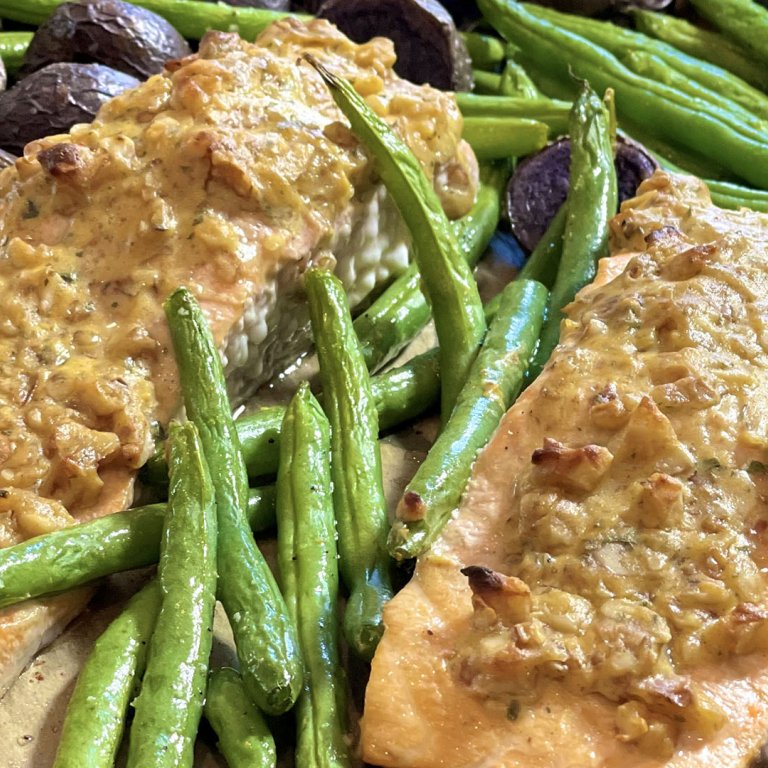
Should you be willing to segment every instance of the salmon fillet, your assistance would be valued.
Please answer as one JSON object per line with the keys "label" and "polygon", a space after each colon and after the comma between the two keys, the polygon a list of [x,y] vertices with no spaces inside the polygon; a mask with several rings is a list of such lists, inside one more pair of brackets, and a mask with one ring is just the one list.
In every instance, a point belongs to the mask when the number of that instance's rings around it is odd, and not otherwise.
{"label": "salmon fillet", "polygon": [[385,607],[385,633],[373,661],[362,726],[363,755],[369,763],[392,768],[730,768],[749,765],[768,735],[768,585],[766,581],[766,467],[768,456],[768,215],[716,209],[699,179],[655,173],[612,221],[612,256],[601,262],[598,276],[567,309],[560,342],[539,378],[517,401],[478,460],[457,514],[416,567],[412,581]]}
{"label": "salmon fillet", "polygon": [[[350,79],[369,104],[397,130],[420,160],[450,216],[462,216],[473,203],[478,176],[474,156],[461,138],[462,120],[453,96],[396,77],[393,43],[381,38],[356,46],[326,21],[285,20],[267,29],[253,45],[220,31],[207,34],[195,55],[169,64],[164,72],[104,105],[94,122],[28,145],[22,157],[0,177],[0,546],[8,546],[38,534],[125,508],[132,499],[134,475],[151,453],[162,428],[179,407],[179,387],[161,302],[179,285],[187,285],[198,298],[221,348],[232,398],[238,403],[309,349],[308,316],[299,278],[310,264],[324,264],[339,272],[353,305],[408,263],[408,237],[398,212],[319,76],[298,58],[309,51],[333,71]],[[48,601],[36,601],[0,613],[0,693],[13,679],[29,657],[83,606],[87,591]]]}

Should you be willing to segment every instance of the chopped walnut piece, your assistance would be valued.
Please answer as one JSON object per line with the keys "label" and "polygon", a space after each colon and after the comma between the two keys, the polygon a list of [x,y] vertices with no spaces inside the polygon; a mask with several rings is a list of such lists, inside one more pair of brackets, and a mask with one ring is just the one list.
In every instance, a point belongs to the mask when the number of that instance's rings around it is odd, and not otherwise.
{"label": "chopped walnut piece", "polygon": [[569,490],[584,492],[592,490],[597,486],[611,464],[613,456],[607,448],[592,444],[576,448],[571,448],[551,438],[545,438],[543,448],[534,451],[531,459],[540,482],[547,485],[554,484]]}
{"label": "chopped walnut piece", "polygon": [[656,386],[651,389],[650,395],[657,404],[663,407],[670,408],[690,405],[696,408],[705,408],[715,404],[720,400],[718,393],[699,377],[687,376],[673,382]]}
{"label": "chopped walnut piece", "polygon": [[526,583],[516,577],[503,575],[489,568],[478,566],[469,566],[462,569],[462,574],[467,576],[472,594],[473,609],[482,613],[492,610],[501,622],[511,626],[528,620],[530,616],[532,601],[530,589]]}
{"label": "chopped walnut piece", "polygon": [[686,447],[680,442],[670,421],[659,409],[650,397],[644,396],[634,410],[622,435],[620,444],[615,452],[617,460],[640,469],[666,473],[672,475],[690,471],[694,465],[693,457]]}
{"label": "chopped walnut piece", "polygon": [[678,527],[682,520],[684,508],[684,486],[680,481],[664,473],[654,473],[646,480],[639,482],[639,491],[635,504],[629,513],[642,525],[649,528],[663,528]]}
{"label": "chopped walnut piece", "polygon": [[590,410],[590,418],[597,427],[608,429],[618,429],[625,424],[629,416],[629,412],[619,395],[615,384],[610,382],[601,392],[594,396]]}
{"label": "chopped walnut piece", "polygon": [[661,272],[662,276],[670,280],[687,280],[700,273],[718,249],[711,242],[694,246],[676,254],[664,262]]}

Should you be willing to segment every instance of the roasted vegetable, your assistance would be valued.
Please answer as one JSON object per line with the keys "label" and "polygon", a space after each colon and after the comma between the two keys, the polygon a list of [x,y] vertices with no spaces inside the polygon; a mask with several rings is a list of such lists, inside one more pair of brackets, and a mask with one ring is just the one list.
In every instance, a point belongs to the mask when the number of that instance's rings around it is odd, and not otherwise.
{"label": "roasted vegetable", "polygon": [[165,517],[158,574],[162,597],[155,628],[149,648],[139,696],[133,702],[135,713],[131,728],[127,761],[128,768],[191,768],[198,724],[202,714],[213,633],[213,617],[216,600],[217,568],[217,529],[214,490],[199,435],[194,423],[172,423],[170,433],[170,477],[169,500]]}
{"label": "roasted vegetable", "polygon": [[0,148],[20,155],[28,142],[50,135],[67,132],[75,123],[91,121],[102,104],[123,91],[140,84],[136,78],[103,65],[90,63],[56,63],[48,66],[23,79],[12,88],[0,94]]}
{"label": "roasted vegetable", "polygon": [[191,51],[186,41],[169,22],[152,12],[119,0],[87,0],[87,2],[64,2],[37,30],[26,52],[20,75],[24,76],[55,62],[93,62],[103,64],[141,79],[160,72],[166,61],[188,55]]}
{"label": "roasted vegetable", "polygon": [[397,508],[397,520],[391,529],[388,542],[390,554],[399,561],[419,556],[431,545],[459,503],[478,452],[486,443],[522,386],[525,372],[541,328],[547,296],[546,287],[534,281],[522,280],[508,285],[501,295],[498,311],[489,329],[480,352],[472,366],[450,418],[422,464],[406,488]]}
{"label": "roasted vegetable", "polygon": [[[226,4],[237,7],[247,7],[254,8],[277,11],[289,11],[291,5],[290,0],[226,0]],[[204,0],[207,2],[218,2],[221,0]]]}
{"label": "roasted vegetable", "polygon": [[[4,69],[8,75],[14,76],[18,71],[22,65],[24,56],[33,36],[33,32],[21,31],[0,32],[0,56],[2,63]],[[2,86],[5,87],[5,81]]]}
{"label": "roasted vegetable", "polygon": [[595,277],[598,259],[608,253],[609,221],[616,213],[618,196],[613,145],[615,126],[610,100],[607,106],[592,89],[587,81],[583,81],[572,109],[569,133],[572,141],[572,162],[566,206],[566,215],[560,263],[547,305],[547,317],[542,328],[540,340],[528,372],[529,379],[535,379],[548,359],[559,339],[563,308],[573,300],[577,292]]}
{"label": "roasted vegetable", "polygon": [[400,76],[417,83],[427,83],[442,90],[471,90],[472,84],[471,59],[450,15],[436,0],[379,0],[374,3],[369,0],[324,0],[317,15],[330,21],[356,42],[364,42],[375,36],[389,37],[394,43],[397,56],[396,71]]}
{"label": "roasted vegetable", "polygon": [[156,578],[130,600],[122,612],[99,637],[79,675],[76,686],[68,705],[53,768],[112,768],[119,747],[129,703],[145,669],[147,650],[161,602],[161,590],[159,582]]}
{"label": "roasted vegetable", "polygon": [[423,279],[423,290],[431,302],[437,336],[441,343],[440,353],[441,379],[441,411],[444,421],[448,418],[482,341],[486,326],[477,286],[469,266],[463,259],[455,233],[419,163],[409,149],[386,123],[379,118],[347,81],[335,76],[311,57],[305,56],[327,83],[336,103],[350,122],[352,131],[375,159],[379,175],[393,198],[411,233],[415,259]]}
{"label": "roasted vegetable", "polygon": [[[555,215],[566,199],[569,187],[570,139],[561,139],[535,155],[521,162],[509,182],[507,198],[507,210],[513,232],[522,245],[530,251],[534,249]],[[639,144],[621,136],[617,142],[615,163],[619,187],[619,202],[633,197],[640,183],[651,175],[658,166],[653,157]]]}

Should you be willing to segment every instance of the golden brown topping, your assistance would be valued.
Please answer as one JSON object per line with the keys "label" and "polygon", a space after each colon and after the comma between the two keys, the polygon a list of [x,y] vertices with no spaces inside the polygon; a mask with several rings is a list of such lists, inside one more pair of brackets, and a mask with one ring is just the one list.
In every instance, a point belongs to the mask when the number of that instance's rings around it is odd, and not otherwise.
{"label": "golden brown topping", "polygon": [[641,525],[648,528],[678,528],[682,523],[684,508],[684,486],[679,480],[663,473],[654,473],[650,478],[639,483],[639,492],[635,503],[632,509],[632,518]]}
{"label": "golden brown topping", "polygon": [[615,383],[611,383],[593,398],[590,410],[590,418],[597,427],[605,429],[617,429],[625,424],[629,416],[629,412],[618,394]]}
{"label": "golden brown topping", "polygon": [[512,625],[524,622],[529,618],[531,610],[531,591],[526,583],[517,578],[503,575],[488,568],[479,566],[469,566],[462,569],[462,574],[466,576],[473,594],[472,601],[474,610],[483,613],[490,609],[501,622],[507,625]]}
{"label": "golden brown topping", "polygon": [[534,451],[531,458],[539,482],[544,485],[554,485],[578,492],[593,490],[610,467],[613,457],[609,450],[602,446],[588,445],[577,448],[570,448],[551,438],[545,438],[544,447]]}

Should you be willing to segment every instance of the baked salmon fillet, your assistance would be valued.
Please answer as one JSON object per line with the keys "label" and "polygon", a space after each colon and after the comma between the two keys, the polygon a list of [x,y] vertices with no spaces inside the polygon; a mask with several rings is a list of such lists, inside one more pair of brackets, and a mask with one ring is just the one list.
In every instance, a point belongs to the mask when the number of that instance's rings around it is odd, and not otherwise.
{"label": "baked salmon fillet", "polygon": [[507,413],[497,433],[478,459],[460,508],[431,550],[418,561],[412,580],[386,607],[384,636],[373,661],[362,726],[363,757],[372,764],[396,768],[730,768],[750,765],[768,736],[768,597],[766,531],[768,522],[768,215],[716,209],[699,179],[655,173],[611,222],[612,256],[602,261],[597,278],[567,309],[559,344],[541,375]]}
{"label": "baked salmon fillet", "polygon": [[[162,428],[179,406],[177,374],[162,308],[164,297],[183,284],[197,296],[220,344],[233,401],[240,402],[259,385],[309,350],[308,315],[299,278],[310,263],[333,267],[345,283],[352,305],[408,264],[407,228],[319,76],[298,58],[307,51],[351,81],[377,112],[390,122],[417,155],[451,218],[463,215],[473,204],[478,176],[473,154],[461,137],[462,121],[453,96],[397,78],[393,45],[382,37],[357,46],[326,21],[285,20],[268,28],[253,45],[227,33],[208,33],[195,55],[169,64],[164,72],[105,104],[94,122],[28,145],[22,158],[0,176],[0,548],[32,536],[125,508],[131,502],[135,473],[147,459]],[[0,612],[0,692],[13,680],[24,663],[81,608],[89,593],[82,591],[50,600],[32,602]]]}

